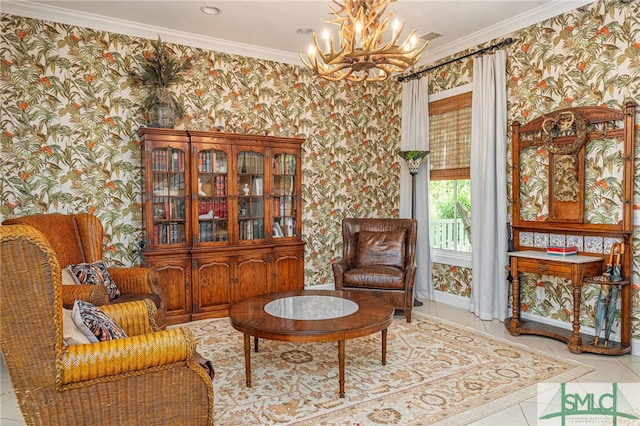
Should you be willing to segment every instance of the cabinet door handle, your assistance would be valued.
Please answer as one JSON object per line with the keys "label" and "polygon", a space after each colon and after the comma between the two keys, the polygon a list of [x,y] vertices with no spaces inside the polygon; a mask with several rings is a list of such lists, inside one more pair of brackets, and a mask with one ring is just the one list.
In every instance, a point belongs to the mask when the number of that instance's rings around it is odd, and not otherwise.
{"label": "cabinet door handle", "polygon": [[541,271],[546,271],[550,268],[549,267],[548,265],[544,265],[540,264],[541,265],[537,265],[537,269]]}

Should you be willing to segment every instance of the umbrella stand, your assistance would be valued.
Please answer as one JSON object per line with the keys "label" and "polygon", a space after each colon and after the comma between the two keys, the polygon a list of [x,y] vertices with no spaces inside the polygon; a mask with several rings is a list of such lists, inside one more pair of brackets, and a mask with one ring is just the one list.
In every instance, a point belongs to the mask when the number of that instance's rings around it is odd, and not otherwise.
{"label": "umbrella stand", "polygon": [[[605,328],[605,346],[606,346],[615,314],[617,301],[618,285],[602,284],[600,289],[600,293],[596,304],[595,321],[594,327],[595,329],[595,336],[594,345],[598,346],[600,335],[604,324]],[[599,281],[606,282],[613,282],[617,270],[617,281],[621,281],[620,272],[620,257],[624,247],[619,243],[614,243],[611,248],[607,265],[603,274],[599,277]],[[614,255],[616,258],[616,262],[614,266]],[[613,304],[611,302],[614,297]]]}

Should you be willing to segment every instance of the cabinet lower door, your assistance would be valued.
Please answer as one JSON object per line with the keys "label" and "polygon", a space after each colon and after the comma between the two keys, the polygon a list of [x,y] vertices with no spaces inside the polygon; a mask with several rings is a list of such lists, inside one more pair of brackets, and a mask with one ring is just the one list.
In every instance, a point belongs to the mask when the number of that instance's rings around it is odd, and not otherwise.
{"label": "cabinet lower door", "polygon": [[213,257],[194,258],[193,283],[193,318],[194,320],[219,316],[226,316],[231,303],[231,298],[230,285],[235,262],[235,258],[227,256]]}
{"label": "cabinet lower door", "polygon": [[303,249],[290,249],[288,250],[275,250],[273,257],[273,271],[270,292],[277,292],[295,290],[304,290],[304,270]]}
{"label": "cabinet lower door", "polygon": [[236,266],[235,275],[232,279],[231,283],[232,291],[232,303],[250,297],[267,293],[268,289],[267,281],[268,277],[270,255],[267,253],[256,253],[249,255],[238,255],[236,258]]}
{"label": "cabinet lower door", "polygon": [[169,325],[177,324],[187,322],[191,320],[191,262],[188,256],[184,257],[162,257],[146,258],[146,266],[156,267],[158,274],[158,280],[161,288],[167,301],[167,317]]}

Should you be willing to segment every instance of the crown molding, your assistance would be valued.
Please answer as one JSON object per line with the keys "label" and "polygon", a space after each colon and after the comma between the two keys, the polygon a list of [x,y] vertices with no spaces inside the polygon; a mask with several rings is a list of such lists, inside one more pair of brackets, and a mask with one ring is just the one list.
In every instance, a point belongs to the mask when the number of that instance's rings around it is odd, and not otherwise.
{"label": "crown molding", "polygon": [[[2,13],[55,22],[143,38],[156,39],[159,35],[165,41],[215,51],[273,61],[294,65],[302,65],[298,53],[294,53],[209,37],[123,20],[103,17],[98,15],[73,11],[53,6],[46,6],[26,1],[4,0]],[[497,38],[503,37],[515,31],[593,2],[593,0],[553,0],[548,3],[511,19],[488,27],[481,31],[470,34],[455,41],[430,50],[428,47],[418,66],[422,66]]]}
{"label": "crown molding", "polygon": [[470,34],[455,41],[431,50],[427,47],[421,60],[419,66],[430,64],[444,58],[498,38],[505,37],[511,33],[521,29],[594,2],[594,0],[553,0],[548,3],[525,13],[516,16],[506,21],[501,22],[488,27],[481,31]]}
{"label": "crown molding", "polygon": [[74,11],[53,6],[46,6],[26,1],[4,0],[2,6],[2,13],[49,21],[131,36],[151,39],[155,39],[159,36],[167,42],[215,51],[261,59],[296,65],[301,65],[298,54],[241,43],[193,34],[119,19],[105,17],[89,13]]}

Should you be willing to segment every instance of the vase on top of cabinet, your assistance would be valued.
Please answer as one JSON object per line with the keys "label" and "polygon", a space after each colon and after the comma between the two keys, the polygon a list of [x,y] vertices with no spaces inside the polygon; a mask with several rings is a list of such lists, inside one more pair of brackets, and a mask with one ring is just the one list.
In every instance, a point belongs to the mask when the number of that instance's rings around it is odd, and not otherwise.
{"label": "vase on top of cabinet", "polygon": [[139,132],[142,149],[143,175],[143,204],[144,264],[158,268],[160,282],[168,298],[168,323],[173,324],[206,318],[226,316],[232,304],[247,297],[278,291],[304,289],[304,243],[301,237],[301,139],[229,133],[142,128]]}

